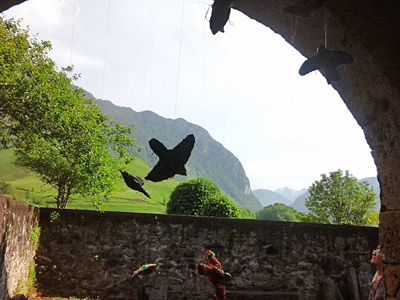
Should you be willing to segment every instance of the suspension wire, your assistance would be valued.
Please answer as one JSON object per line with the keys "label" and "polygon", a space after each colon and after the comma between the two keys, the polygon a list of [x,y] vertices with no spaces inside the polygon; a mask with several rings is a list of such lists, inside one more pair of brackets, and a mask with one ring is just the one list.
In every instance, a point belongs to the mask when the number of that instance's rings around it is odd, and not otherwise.
{"label": "suspension wire", "polygon": [[223,142],[225,141],[225,137],[226,119],[226,115],[227,97],[227,83],[228,73],[228,69],[229,63],[228,65],[229,59],[229,44],[227,48],[226,62],[225,79],[225,83],[224,100],[224,110],[223,115],[224,113],[223,122],[223,136],[222,140]]}
{"label": "suspension wire", "polygon": [[151,0],[150,11],[149,21],[148,30],[147,44],[146,51],[145,67],[144,76],[143,87],[142,98],[141,111],[143,111],[144,104],[145,90],[147,74],[148,55],[150,42],[150,37],[152,34],[153,15],[153,0]]}
{"label": "suspension wire", "polygon": [[73,47],[74,35],[75,19],[76,4],[76,0],[74,0],[73,11],[72,27],[71,40],[70,58],[70,64],[68,65],[72,66],[72,61]]}
{"label": "suspension wire", "polygon": [[102,87],[102,99],[105,99],[103,98],[104,92],[104,88],[105,80],[106,68],[107,54],[108,42],[109,28],[110,16],[110,12],[111,0],[108,0],[108,11],[107,22],[106,39],[105,51],[104,58],[103,76]]}
{"label": "suspension wire", "polygon": [[[205,94],[206,89],[205,85],[206,73],[206,22],[203,22],[203,119],[202,126],[205,127],[205,105],[206,101],[204,100],[206,99]],[[206,2],[203,2],[206,13],[206,15],[208,11],[207,4]],[[207,7],[207,11],[206,9]]]}
{"label": "suspension wire", "polygon": [[324,23],[325,39],[325,49],[327,49],[327,40],[328,36],[326,35],[328,35],[327,30],[327,10],[325,5],[324,10],[325,8],[324,17]]}
{"label": "suspension wire", "polygon": [[183,27],[184,12],[185,0],[183,0],[182,11],[181,25],[180,42],[179,53],[178,64],[177,83],[176,90],[175,109],[174,117],[176,120],[177,112],[177,105],[178,95],[179,85],[180,71],[181,53],[182,45]]}

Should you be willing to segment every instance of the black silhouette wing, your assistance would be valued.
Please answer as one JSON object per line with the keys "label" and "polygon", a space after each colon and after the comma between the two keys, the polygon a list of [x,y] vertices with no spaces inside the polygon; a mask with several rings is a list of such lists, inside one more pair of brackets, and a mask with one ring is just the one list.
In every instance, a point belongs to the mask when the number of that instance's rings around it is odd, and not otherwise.
{"label": "black silhouette wing", "polygon": [[166,160],[162,160],[160,159],[159,161],[148,174],[144,179],[149,180],[155,182],[163,181],[172,177],[175,175],[170,169],[166,162]]}
{"label": "black silhouette wing", "polygon": [[346,52],[338,50],[325,50],[328,51],[327,58],[326,58],[329,62],[337,67],[344,64],[350,64],[355,62],[353,56]]}
{"label": "black silhouette wing", "polygon": [[303,17],[308,17],[311,12],[316,9],[324,5],[324,4],[326,0],[311,0],[307,3],[300,5],[296,5],[285,7],[283,10],[284,12]]}
{"label": "black silhouette wing", "polygon": [[[186,175],[186,170],[184,166],[188,160],[191,154],[195,141],[193,134],[189,135],[176,146],[171,150],[167,150],[158,140],[152,139],[158,142],[153,142],[157,149],[161,154],[161,155],[156,154],[159,156],[160,160],[149,173],[144,179],[158,182],[172,177],[177,174]],[[162,145],[161,150],[158,147]],[[153,150],[154,151],[153,147],[151,146]]]}
{"label": "black silhouette wing", "polygon": [[320,67],[319,61],[317,56],[314,55],[305,61],[301,66],[299,70],[299,74],[302,76],[303,76],[311,72],[319,69]]}
{"label": "black silhouette wing", "polygon": [[175,162],[176,165],[184,168],[179,168],[175,171],[179,172],[177,174],[183,175],[187,175],[184,166],[187,162],[190,156],[195,143],[195,139],[193,134],[190,134],[177,145],[172,151],[173,156],[172,158]]}
{"label": "black silhouette wing", "polygon": [[340,65],[354,63],[354,59],[351,55],[346,52],[338,50],[329,50],[322,46],[320,46],[315,54],[303,63],[299,70],[299,74],[302,76],[307,74],[315,70],[319,70],[323,73],[329,85],[332,81],[336,81],[341,80],[337,69]]}
{"label": "black silhouette wing", "polygon": [[212,5],[212,11],[210,21],[210,28],[212,32],[214,35],[218,32],[224,32],[224,27],[229,19],[232,2],[232,0],[215,0],[213,4]]}
{"label": "black silhouette wing", "polygon": [[149,141],[149,143],[150,147],[156,155],[160,158],[165,157],[165,156],[168,151],[168,150],[161,142],[154,138]]}

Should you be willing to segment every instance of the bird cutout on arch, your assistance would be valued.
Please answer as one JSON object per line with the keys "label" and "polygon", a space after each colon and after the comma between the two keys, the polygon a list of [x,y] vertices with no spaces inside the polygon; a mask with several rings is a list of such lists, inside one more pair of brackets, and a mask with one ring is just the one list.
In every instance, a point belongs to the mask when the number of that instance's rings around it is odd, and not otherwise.
{"label": "bird cutout on arch", "polygon": [[186,176],[187,174],[185,166],[190,156],[195,143],[195,138],[193,134],[190,134],[171,150],[168,150],[161,142],[154,138],[149,141],[150,147],[159,158],[158,162],[145,178],[147,180],[155,182],[163,181],[163,180],[171,178],[177,174]]}
{"label": "bird cutout on arch", "polygon": [[326,1],[327,0],[306,0],[301,3],[302,4],[296,5],[288,6],[283,9],[284,12],[287,13],[295,15],[295,16],[308,17],[312,11],[324,5]]}
{"label": "bird cutout on arch", "polygon": [[322,46],[317,49],[317,52],[304,62],[301,66],[299,70],[299,75],[303,76],[313,71],[318,70],[322,72],[326,79],[328,84],[331,84],[331,82],[338,81],[341,79],[338,72],[337,68],[341,65],[354,63],[355,61],[352,55],[351,55],[346,52],[338,50],[329,50]]}
{"label": "bird cutout on arch", "polygon": [[148,275],[154,272],[157,268],[157,264],[147,264],[143,265],[138,269],[135,271],[131,277],[131,279],[132,279],[138,275],[140,274],[143,275]]}
{"label": "bird cutout on arch", "polygon": [[210,21],[210,28],[214,36],[217,32],[221,32],[224,33],[224,27],[228,21],[229,19],[231,9],[232,5],[232,0],[215,0],[213,4],[211,5],[212,9]]}
{"label": "bird cutout on arch", "polygon": [[138,191],[142,193],[149,198],[151,198],[150,196],[143,187],[144,183],[144,181],[141,177],[132,175],[125,171],[120,171],[122,175],[127,186],[132,189]]}

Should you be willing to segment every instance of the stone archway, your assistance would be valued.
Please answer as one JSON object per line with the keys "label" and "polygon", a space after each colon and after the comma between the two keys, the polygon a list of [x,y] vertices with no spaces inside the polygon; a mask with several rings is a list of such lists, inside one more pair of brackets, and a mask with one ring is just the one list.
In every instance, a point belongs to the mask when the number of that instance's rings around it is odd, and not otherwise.
{"label": "stone archway", "polygon": [[[400,2],[393,0],[325,0],[325,5],[315,10],[306,18],[294,17],[283,12],[283,7],[317,0],[234,0],[233,7],[268,27],[280,35],[302,54],[310,58],[318,46],[323,45],[325,38],[324,24],[328,25],[328,48],[343,50],[353,55],[357,64],[341,67],[340,72],[342,80],[332,84],[358,123],[363,129],[367,141],[372,150],[372,155],[377,166],[381,190],[380,237],[383,251],[387,262],[384,269],[387,287],[387,299],[391,299],[399,288],[400,264],[400,124]],[[0,12],[14,6],[26,0],[4,0],[0,6]],[[292,43],[291,41],[294,26],[297,32]]]}
{"label": "stone archway", "polygon": [[[381,189],[380,238],[383,250],[386,256],[385,272],[388,299],[394,296],[399,288],[400,264],[400,97],[400,3],[395,1],[357,0],[352,1],[340,0],[327,0],[323,6],[315,10],[306,18],[293,16],[281,11],[285,7],[306,2],[289,0],[234,0],[233,7],[268,27],[280,35],[302,54],[309,58],[315,52],[318,46],[324,45],[325,37],[324,25],[327,24],[328,48],[346,51],[354,56],[357,63],[341,67],[339,72],[342,80],[332,84],[333,88],[337,90],[346,105],[363,130],[378,170],[378,178]],[[294,25],[297,33],[293,39]]]}

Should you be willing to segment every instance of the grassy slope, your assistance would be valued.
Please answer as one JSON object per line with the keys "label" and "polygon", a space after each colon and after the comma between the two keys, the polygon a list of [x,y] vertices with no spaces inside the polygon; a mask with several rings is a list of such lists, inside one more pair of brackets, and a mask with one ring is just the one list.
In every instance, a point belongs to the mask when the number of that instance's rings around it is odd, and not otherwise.
{"label": "grassy slope", "polygon": [[[168,200],[171,192],[178,183],[176,180],[172,179],[157,183],[147,181],[144,186],[147,192],[151,195],[151,199],[136,191],[129,189],[125,184],[121,175],[121,179],[118,184],[119,189],[111,199],[103,205],[103,209],[107,211],[141,212],[148,213],[165,213],[165,204]],[[11,150],[4,150],[0,152],[0,182],[7,182],[16,188],[17,200],[25,201],[29,198],[30,202],[34,202],[44,206],[56,207],[55,199],[56,191],[48,185],[44,185],[34,174],[14,165],[14,156]],[[143,177],[152,169],[147,163],[137,157],[125,170],[129,173]],[[71,198],[67,208],[72,209],[86,209],[91,210],[95,208],[91,202],[83,199],[79,194]]]}

